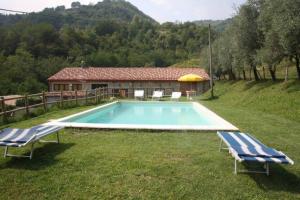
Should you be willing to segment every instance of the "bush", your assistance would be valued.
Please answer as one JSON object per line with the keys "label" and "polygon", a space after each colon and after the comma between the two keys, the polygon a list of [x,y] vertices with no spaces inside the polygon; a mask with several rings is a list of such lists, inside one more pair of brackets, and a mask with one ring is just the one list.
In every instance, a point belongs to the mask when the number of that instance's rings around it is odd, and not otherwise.
{"label": "bush", "polygon": [[[42,103],[42,99],[38,97],[34,97],[36,98],[28,98],[28,105],[31,105],[38,104]],[[18,99],[16,102],[16,106],[19,107],[24,107],[25,105],[25,100],[23,97],[22,99]]]}

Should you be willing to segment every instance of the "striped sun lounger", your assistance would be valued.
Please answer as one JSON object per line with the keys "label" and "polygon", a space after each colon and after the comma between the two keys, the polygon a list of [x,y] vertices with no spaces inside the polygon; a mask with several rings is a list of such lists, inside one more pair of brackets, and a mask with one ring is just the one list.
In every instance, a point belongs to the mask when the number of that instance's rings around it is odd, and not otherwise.
{"label": "striped sun lounger", "polygon": [[[290,158],[280,151],[278,151],[265,145],[258,140],[252,136],[248,134],[239,132],[230,132],[218,131],[217,134],[221,139],[219,150],[228,149],[230,154],[235,158],[235,167],[234,171],[236,175],[238,171],[239,172],[243,172],[264,173],[269,175],[269,163],[290,164],[295,164]],[[260,171],[238,170],[237,167],[237,162],[256,162],[265,164],[265,171]],[[227,147],[223,148],[222,143],[226,143]]]}
{"label": "striped sun lounger", "polygon": [[[7,128],[0,131],[0,146],[4,146],[5,148],[4,157],[24,157],[32,159],[34,148],[35,141],[36,142],[52,142],[59,143],[59,136],[58,134],[59,130],[63,129],[65,127],[56,126],[40,125],[27,129]],[[23,147],[27,145],[31,143],[31,150],[30,155],[16,155],[10,154],[8,153],[9,147]],[[56,133],[57,140],[55,141],[48,141],[42,140],[42,138],[53,133]]]}

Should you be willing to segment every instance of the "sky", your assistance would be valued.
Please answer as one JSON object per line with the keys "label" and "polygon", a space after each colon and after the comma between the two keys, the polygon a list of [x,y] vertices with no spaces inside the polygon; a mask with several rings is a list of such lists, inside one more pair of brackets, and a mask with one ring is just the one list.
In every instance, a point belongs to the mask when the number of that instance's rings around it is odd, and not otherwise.
{"label": "sky", "polygon": [[[233,16],[238,6],[246,2],[246,0],[127,0],[130,2],[146,14],[153,18],[157,21],[161,23],[168,21],[174,22],[178,21],[182,22],[189,21],[211,19],[216,20],[221,19],[225,19]],[[72,2],[77,0],[0,0],[0,8],[22,11],[29,12],[40,11],[47,7],[55,7],[61,5],[65,5],[68,9]],[[83,4],[96,3],[100,0],[79,0]]]}

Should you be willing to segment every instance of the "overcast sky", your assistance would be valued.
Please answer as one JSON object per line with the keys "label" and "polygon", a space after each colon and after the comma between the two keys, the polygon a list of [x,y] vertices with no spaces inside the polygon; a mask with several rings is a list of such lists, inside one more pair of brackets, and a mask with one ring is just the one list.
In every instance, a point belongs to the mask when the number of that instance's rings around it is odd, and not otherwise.
{"label": "overcast sky", "polygon": [[[173,21],[179,21],[183,22],[188,21],[208,19],[225,19],[231,17],[235,12],[235,8],[247,1],[245,0],[128,0],[142,11],[156,20],[160,22]],[[68,9],[72,2],[77,0],[0,0],[0,8],[24,11],[29,12],[36,11],[40,11],[47,7],[55,7],[61,5],[65,5]],[[96,3],[100,0],[79,0],[83,4]]]}

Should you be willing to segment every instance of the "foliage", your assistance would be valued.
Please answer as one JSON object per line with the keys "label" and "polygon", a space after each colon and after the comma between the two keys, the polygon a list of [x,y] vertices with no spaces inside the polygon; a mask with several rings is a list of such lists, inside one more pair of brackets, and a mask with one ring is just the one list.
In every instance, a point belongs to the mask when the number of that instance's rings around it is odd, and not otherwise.
{"label": "foliage", "polygon": [[232,18],[227,18],[229,19],[221,20],[200,20],[194,21],[192,22],[200,26],[208,26],[210,24],[215,31],[219,33],[222,33],[232,22]]}
{"label": "foliage", "polygon": [[81,5],[79,1],[71,3],[71,9],[66,9],[61,6],[54,8],[46,8],[41,12],[37,12],[31,13],[24,15],[0,15],[0,25],[7,25],[16,24],[22,21],[26,21],[33,24],[46,23],[51,24],[57,29],[59,29],[66,25],[74,27],[87,27],[94,26],[100,21],[108,19],[115,21],[130,23],[135,16],[136,16],[152,23],[157,24],[155,20],[143,13],[130,3],[124,0],[103,0],[105,1],[100,1],[94,5],[93,4],[85,5]]}
{"label": "foliage", "polygon": [[[300,79],[300,17],[299,13],[300,7],[300,2],[292,0],[283,1],[277,0],[248,0],[245,4],[241,5],[237,13],[232,22],[225,31],[221,33],[217,40],[215,40],[213,45],[214,49],[214,57],[215,74],[219,77],[223,74],[228,74],[230,79],[241,78],[241,73],[246,79],[246,70],[250,70],[250,80],[252,72],[256,81],[265,78],[265,73],[264,68],[266,65],[274,82],[277,78],[276,71],[278,65],[287,59],[296,66],[298,78]],[[207,67],[208,62],[204,60],[207,56],[206,49],[202,49],[201,59]],[[259,72],[262,71],[263,75]],[[286,67],[290,65],[288,63]]]}
{"label": "foliage", "polygon": [[[28,97],[28,105],[31,105],[38,104],[42,103],[42,99],[39,97],[34,98],[30,97],[29,99]],[[16,106],[19,107],[24,107],[25,105],[25,100],[23,97],[22,99],[18,99],[16,102]]]}

